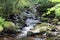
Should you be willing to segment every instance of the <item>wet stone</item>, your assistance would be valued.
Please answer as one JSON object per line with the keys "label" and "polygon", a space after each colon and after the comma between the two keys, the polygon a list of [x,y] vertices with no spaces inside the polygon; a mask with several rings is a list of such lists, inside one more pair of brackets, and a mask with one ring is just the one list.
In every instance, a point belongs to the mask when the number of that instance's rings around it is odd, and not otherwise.
{"label": "wet stone", "polygon": [[56,40],[60,40],[60,38],[56,38],[58,39],[54,39]]}

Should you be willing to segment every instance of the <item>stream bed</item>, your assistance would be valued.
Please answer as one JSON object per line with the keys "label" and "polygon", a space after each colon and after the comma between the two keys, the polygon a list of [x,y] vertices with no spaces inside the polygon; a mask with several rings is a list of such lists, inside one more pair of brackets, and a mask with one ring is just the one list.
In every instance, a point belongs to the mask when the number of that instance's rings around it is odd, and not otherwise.
{"label": "stream bed", "polygon": [[48,37],[50,36],[46,37],[43,37],[38,35],[34,36],[26,36],[22,38],[17,38],[18,34],[16,35],[11,35],[13,36],[9,35],[4,35],[0,37],[0,40],[60,40],[60,37],[54,36]]}

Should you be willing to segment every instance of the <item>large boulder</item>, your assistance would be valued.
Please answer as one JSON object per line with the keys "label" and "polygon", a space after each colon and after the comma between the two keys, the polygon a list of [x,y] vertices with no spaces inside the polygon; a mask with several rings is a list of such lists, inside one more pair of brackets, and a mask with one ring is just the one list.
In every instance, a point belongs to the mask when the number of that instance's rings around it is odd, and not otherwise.
{"label": "large boulder", "polygon": [[53,24],[58,24],[58,21],[60,21],[56,18],[55,18],[50,22]]}
{"label": "large boulder", "polygon": [[47,32],[49,30],[50,31],[57,28],[55,27],[57,26],[52,25],[48,23],[40,23],[42,24],[38,24],[34,27],[36,28],[33,28],[30,32],[36,33]]}
{"label": "large boulder", "polygon": [[4,28],[15,28],[15,24],[12,22],[7,22],[7,20],[4,24]]}
{"label": "large boulder", "polygon": [[41,17],[41,19],[40,20],[44,22],[46,22],[51,19],[47,18]]}

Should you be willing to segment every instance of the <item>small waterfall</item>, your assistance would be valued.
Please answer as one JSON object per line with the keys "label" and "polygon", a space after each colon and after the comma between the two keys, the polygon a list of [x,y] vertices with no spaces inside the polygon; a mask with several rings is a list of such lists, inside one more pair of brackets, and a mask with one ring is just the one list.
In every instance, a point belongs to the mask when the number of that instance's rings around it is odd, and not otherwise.
{"label": "small waterfall", "polygon": [[27,36],[28,31],[30,31],[30,29],[34,28],[35,25],[40,22],[38,19],[37,20],[34,14],[30,12],[26,12],[27,18],[25,22],[27,26],[23,28],[22,33],[18,36],[19,38],[22,37]]}

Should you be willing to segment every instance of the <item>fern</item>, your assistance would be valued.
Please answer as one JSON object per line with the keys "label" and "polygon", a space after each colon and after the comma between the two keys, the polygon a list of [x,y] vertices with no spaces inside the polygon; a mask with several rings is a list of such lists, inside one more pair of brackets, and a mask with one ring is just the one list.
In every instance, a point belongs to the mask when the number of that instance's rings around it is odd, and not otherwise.
{"label": "fern", "polygon": [[49,0],[52,2],[60,2],[60,0]]}
{"label": "fern", "polygon": [[54,7],[46,9],[48,10],[48,12],[43,14],[42,16],[45,16],[47,14],[48,15],[52,12],[50,11],[55,11],[55,15],[58,16],[60,16],[60,3],[54,6]]}

